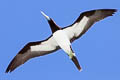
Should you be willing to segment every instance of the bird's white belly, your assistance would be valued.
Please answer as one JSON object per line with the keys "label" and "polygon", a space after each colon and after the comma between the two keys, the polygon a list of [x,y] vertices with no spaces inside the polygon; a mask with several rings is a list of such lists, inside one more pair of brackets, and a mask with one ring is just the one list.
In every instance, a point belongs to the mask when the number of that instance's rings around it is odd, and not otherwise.
{"label": "bird's white belly", "polygon": [[58,44],[66,53],[70,53],[71,49],[70,46],[71,44],[69,39],[63,30],[60,30],[56,31],[53,35],[53,36],[55,40]]}

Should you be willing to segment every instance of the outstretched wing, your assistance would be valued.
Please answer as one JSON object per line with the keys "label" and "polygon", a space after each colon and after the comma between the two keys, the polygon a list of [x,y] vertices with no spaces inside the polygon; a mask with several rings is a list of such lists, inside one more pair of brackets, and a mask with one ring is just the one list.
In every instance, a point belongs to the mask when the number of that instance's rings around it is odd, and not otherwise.
{"label": "outstretched wing", "polygon": [[6,71],[6,73],[11,72],[16,68],[22,64],[23,64],[28,60],[31,58],[45,55],[55,51],[59,49],[60,49],[58,45],[55,40],[54,40],[52,36],[51,36],[47,39],[42,41],[36,42],[31,42],[26,45],[14,58],[10,63],[7,68]]}
{"label": "outstretched wing", "polygon": [[94,23],[105,18],[109,16],[113,16],[111,15],[113,14],[118,10],[114,9],[97,9],[99,10],[94,10],[88,11],[81,13],[81,14],[75,22],[71,25],[64,28],[63,29],[66,33],[70,40],[72,42],[82,36]]}

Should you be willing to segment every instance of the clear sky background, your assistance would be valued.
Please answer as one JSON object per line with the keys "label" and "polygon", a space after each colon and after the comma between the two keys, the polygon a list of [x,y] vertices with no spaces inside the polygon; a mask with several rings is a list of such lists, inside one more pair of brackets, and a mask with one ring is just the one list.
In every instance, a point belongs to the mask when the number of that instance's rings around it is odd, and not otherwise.
{"label": "clear sky background", "polygon": [[[120,5],[120,0],[0,0],[0,80],[120,80],[120,11],[119,13]],[[49,26],[46,20],[42,15],[40,12],[40,10],[44,11],[45,13],[55,20],[55,21],[58,25],[63,27],[73,23],[77,18],[81,12],[94,9],[100,9],[103,8],[113,8],[118,9],[118,12],[113,16],[105,19],[97,23],[90,28],[88,32],[79,39],[72,44],[74,52],[75,52],[80,63],[84,71],[80,72],[79,72],[73,63],[65,53],[61,50],[58,51],[48,55],[32,59],[27,62],[23,65],[17,68],[14,72],[5,75],[5,71],[8,65],[13,58],[23,46],[29,42],[34,41],[44,40],[45,39],[51,35],[51,31]]]}

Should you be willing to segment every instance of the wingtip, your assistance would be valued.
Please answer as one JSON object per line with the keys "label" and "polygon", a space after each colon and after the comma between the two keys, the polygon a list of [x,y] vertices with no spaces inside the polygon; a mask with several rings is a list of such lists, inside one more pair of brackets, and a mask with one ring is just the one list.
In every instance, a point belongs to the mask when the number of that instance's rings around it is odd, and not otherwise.
{"label": "wingtip", "polygon": [[10,70],[6,70],[5,73],[11,73],[11,71]]}
{"label": "wingtip", "polygon": [[113,14],[119,10],[116,9],[111,9],[113,12]]}
{"label": "wingtip", "polygon": [[11,71],[5,71],[6,75],[8,73],[11,73]]}
{"label": "wingtip", "polygon": [[8,66],[5,72],[6,73],[10,73],[14,70],[10,69],[10,66]]}
{"label": "wingtip", "polygon": [[8,73],[10,71],[5,71],[5,73]]}
{"label": "wingtip", "polygon": [[6,73],[10,73],[17,67],[16,64],[17,64],[16,61],[17,56],[13,58],[13,59],[8,66],[5,72]]}
{"label": "wingtip", "polygon": [[10,71],[9,67],[11,66],[9,65],[6,70],[5,73],[9,73]]}
{"label": "wingtip", "polygon": [[117,12],[117,9],[113,9],[114,12]]}

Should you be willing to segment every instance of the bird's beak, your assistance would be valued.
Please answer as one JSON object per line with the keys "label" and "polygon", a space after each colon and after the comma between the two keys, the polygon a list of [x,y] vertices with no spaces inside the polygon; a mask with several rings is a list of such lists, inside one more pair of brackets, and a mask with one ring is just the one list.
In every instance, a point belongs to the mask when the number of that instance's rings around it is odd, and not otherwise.
{"label": "bird's beak", "polygon": [[50,16],[49,18],[42,10],[41,13],[47,20],[50,20]]}

